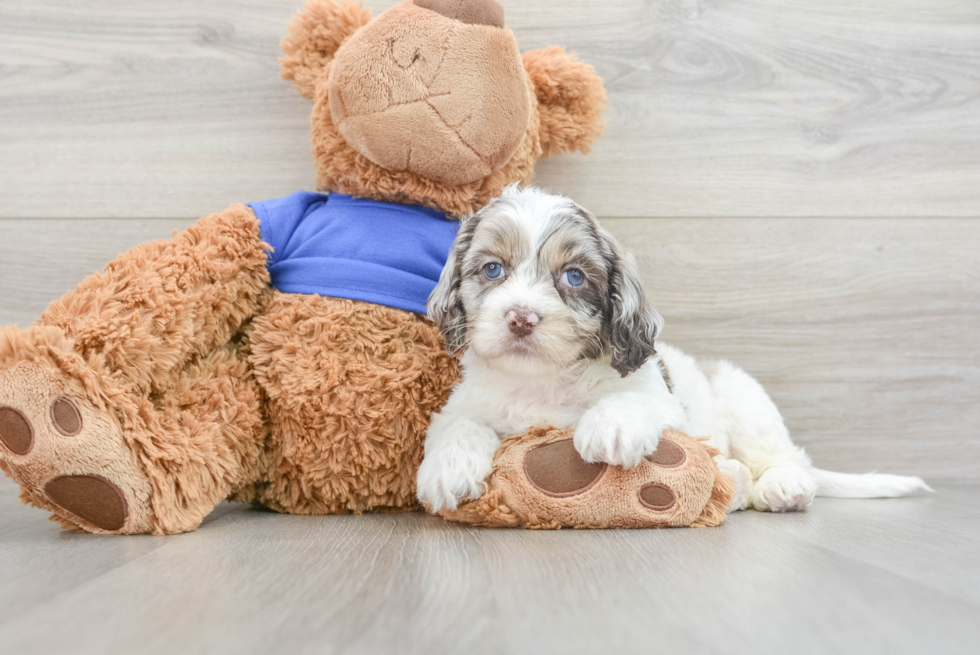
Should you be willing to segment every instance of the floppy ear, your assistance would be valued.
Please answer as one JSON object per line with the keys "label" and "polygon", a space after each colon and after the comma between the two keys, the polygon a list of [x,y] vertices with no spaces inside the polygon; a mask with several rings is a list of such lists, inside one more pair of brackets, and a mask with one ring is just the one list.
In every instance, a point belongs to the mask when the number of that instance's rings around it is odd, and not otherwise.
{"label": "floppy ear", "polygon": [[459,354],[466,345],[467,318],[461,294],[462,272],[464,258],[472,240],[479,214],[464,220],[441,273],[439,281],[429,297],[427,304],[427,313],[429,318],[438,325],[444,338],[447,351],[454,355]]}
{"label": "floppy ear", "polygon": [[294,16],[288,25],[288,36],[281,41],[283,56],[279,58],[281,78],[291,82],[302,96],[310,100],[314,98],[317,80],[344,41],[371,20],[371,10],[363,8],[360,3],[349,0],[307,0],[303,9]]}
{"label": "floppy ear", "polygon": [[588,153],[591,143],[603,133],[604,125],[601,116],[607,97],[601,78],[595,74],[593,67],[580,62],[574,54],[566,53],[562,47],[551,46],[544,49],[528,51],[523,56],[524,65],[534,84],[539,107],[541,124],[540,133],[543,157],[577,150]]}
{"label": "floppy ear", "polygon": [[655,340],[662,330],[663,318],[647,303],[634,258],[630,254],[623,252],[613,237],[606,232],[605,237],[613,253],[614,263],[609,282],[607,313],[609,328],[609,340],[612,358],[611,365],[624,377],[639,368],[655,353]]}

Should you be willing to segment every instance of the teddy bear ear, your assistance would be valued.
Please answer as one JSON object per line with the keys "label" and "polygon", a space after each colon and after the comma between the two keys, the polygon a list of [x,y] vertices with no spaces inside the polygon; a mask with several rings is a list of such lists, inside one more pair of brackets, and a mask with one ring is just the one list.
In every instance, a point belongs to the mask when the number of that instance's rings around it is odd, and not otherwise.
{"label": "teddy bear ear", "polygon": [[541,117],[540,137],[544,157],[578,150],[587,153],[591,144],[603,132],[604,126],[601,115],[605,105],[606,93],[601,80],[592,66],[580,62],[574,54],[565,52],[563,47],[551,46],[543,49],[529,51],[523,54],[524,65],[534,84]]}
{"label": "teddy bear ear", "polygon": [[280,42],[283,56],[279,58],[281,78],[291,82],[303,97],[312,100],[315,94],[317,80],[344,41],[371,20],[371,10],[363,8],[360,3],[349,0],[307,0],[303,9],[294,16],[288,25],[288,35]]}

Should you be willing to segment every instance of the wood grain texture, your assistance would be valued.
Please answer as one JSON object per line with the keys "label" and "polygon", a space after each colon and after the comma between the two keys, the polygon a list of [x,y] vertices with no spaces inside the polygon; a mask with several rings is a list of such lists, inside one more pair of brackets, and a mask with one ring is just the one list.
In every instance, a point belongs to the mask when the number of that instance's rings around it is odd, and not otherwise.
{"label": "wood grain texture", "polygon": [[[744,367],[764,384],[783,413],[794,438],[808,449],[818,467],[856,472],[871,470],[919,474],[930,480],[980,480],[980,402],[980,341],[975,334],[980,323],[980,222],[963,219],[604,219],[604,224],[637,256],[650,298],[666,319],[664,339],[697,356],[727,358]],[[28,325],[51,301],[126,248],[189,225],[187,220],[0,220],[0,324]]]}
{"label": "wood grain texture", "polygon": [[[970,0],[622,0],[611,2],[584,0],[503,0],[508,20],[524,50],[558,43],[578,52],[605,78],[610,97],[607,133],[591,154],[562,157],[539,164],[539,183],[569,193],[602,216],[978,216],[980,206],[980,6]],[[7,0],[0,11],[0,217],[190,217],[212,212],[230,203],[280,196],[312,184],[307,104],[277,74],[278,41],[301,0],[127,2],[123,0]],[[378,12],[394,4],[392,0],[368,1]]]}
{"label": "wood grain texture", "polygon": [[196,533],[174,537],[107,537],[63,533],[39,511],[18,506],[11,482],[0,481],[0,652],[21,654],[62,652],[83,653],[653,653],[975,653],[980,646],[980,577],[974,553],[980,522],[977,486],[942,486],[934,497],[861,501],[821,499],[805,514],[775,515],[743,511],[718,528],[638,531],[523,531],[471,529],[423,515],[339,517],[283,516],[228,504]]}

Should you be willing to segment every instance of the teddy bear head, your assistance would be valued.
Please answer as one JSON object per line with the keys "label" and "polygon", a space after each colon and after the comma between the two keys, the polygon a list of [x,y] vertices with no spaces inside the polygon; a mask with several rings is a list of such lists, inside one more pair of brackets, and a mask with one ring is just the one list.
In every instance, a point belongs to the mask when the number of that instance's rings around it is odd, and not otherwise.
{"label": "teddy bear head", "polygon": [[318,190],[433,207],[457,217],[479,209],[511,182],[530,183],[537,158],[575,150],[585,151],[602,130],[601,112],[606,98],[601,79],[587,66],[557,46],[520,54],[514,34],[505,26],[503,8],[494,0],[405,0],[372,20],[370,11],[349,0],[308,0],[303,10],[295,16],[282,43],[281,75],[313,104],[311,132]]}

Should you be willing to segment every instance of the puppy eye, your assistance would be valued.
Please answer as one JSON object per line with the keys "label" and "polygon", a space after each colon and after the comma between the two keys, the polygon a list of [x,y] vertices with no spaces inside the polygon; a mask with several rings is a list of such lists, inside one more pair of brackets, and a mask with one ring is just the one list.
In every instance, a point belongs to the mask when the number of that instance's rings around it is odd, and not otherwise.
{"label": "puppy eye", "polygon": [[575,269],[568,269],[563,274],[560,281],[567,286],[575,288],[581,286],[585,280],[585,275],[581,270]]}
{"label": "puppy eye", "polygon": [[503,274],[503,268],[501,264],[496,262],[492,262],[485,265],[483,269],[484,274],[487,278],[492,280],[499,279]]}

